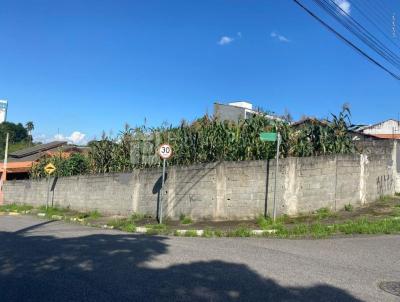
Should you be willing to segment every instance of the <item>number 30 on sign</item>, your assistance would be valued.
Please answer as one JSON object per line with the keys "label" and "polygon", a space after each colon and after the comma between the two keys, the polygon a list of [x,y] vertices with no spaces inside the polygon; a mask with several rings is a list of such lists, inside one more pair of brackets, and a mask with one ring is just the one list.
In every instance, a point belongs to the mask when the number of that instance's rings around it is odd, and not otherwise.
{"label": "number 30 on sign", "polygon": [[159,148],[159,154],[162,159],[168,159],[172,157],[172,147],[168,144],[162,144]]}

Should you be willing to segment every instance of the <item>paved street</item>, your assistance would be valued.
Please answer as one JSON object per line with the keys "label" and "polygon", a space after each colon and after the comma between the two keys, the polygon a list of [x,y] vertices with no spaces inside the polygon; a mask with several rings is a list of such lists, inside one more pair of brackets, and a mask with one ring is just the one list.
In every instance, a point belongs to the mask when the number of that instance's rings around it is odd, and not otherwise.
{"label": "paved street", "polygon": [[152,237],[91,228],[60,222],[50,222],[26,216],[13,217],[0,215],[0,301],[243,301],[399,301],[399,298],[379,290],[378,285],[380,281],[400,280],[400,236],[367,237],[321,240],[288,240],[224,238],[209,239],[197,238]]}

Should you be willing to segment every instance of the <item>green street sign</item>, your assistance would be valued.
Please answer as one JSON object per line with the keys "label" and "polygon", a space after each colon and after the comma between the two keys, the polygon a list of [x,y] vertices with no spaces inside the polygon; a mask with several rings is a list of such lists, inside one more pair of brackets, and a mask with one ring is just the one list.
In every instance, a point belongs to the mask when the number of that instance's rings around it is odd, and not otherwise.
{"label": "green street sign", "polygon": [[277,133],[273,132],[263,132],[261,133],[260,134],[260,140],[264,142],[266,141],[275,142],[277,139]]}

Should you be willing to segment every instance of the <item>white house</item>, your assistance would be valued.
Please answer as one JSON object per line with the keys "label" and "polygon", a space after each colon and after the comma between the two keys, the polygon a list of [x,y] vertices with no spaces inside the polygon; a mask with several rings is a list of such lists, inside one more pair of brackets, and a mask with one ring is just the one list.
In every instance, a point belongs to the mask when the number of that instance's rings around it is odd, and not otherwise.
{"label": "white house", "polygon": [[393,119],[388,119],[388,120],[372,125],[363,127],[358,131],[363,132],[361,133],[372,135],[380,138],[393,139],[400,139],[400,121]]}

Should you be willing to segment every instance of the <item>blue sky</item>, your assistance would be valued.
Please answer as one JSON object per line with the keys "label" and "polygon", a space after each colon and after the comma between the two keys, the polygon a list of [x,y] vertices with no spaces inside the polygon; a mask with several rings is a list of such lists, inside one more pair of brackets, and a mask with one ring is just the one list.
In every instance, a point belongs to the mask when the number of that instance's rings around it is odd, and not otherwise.
{"label": "blue sky", "polygon": [[142,0],[94,1],[67,0],[0,0],[1,7],[0,14],[0,99],[9,99],[9,120],[17,122],[34,121],[36,128],[34,133],[37,138],[49,139],[58,133],[75,141],[82,141],[101,136],[102,131],[117,133],[126,122],[133,126],[142,124],[146,118],[148,125],[158,125],[165,121],[175,124],[184,118],[190,120],[212,111],[214,101],[249,100],[254,104],[282,115],[286,109],[296,118],[306,115],[325,117],[331,112],[337,112],[345,101],[351,104],[354,123],[371,123],[391,117],[398,118],[400,87],[399,83],[356,53],[323,28],[290,0],[192,0]]}

